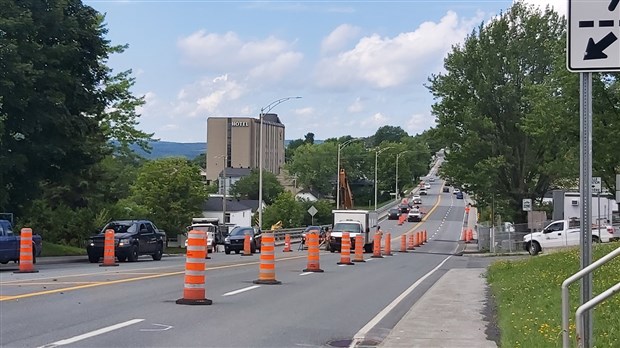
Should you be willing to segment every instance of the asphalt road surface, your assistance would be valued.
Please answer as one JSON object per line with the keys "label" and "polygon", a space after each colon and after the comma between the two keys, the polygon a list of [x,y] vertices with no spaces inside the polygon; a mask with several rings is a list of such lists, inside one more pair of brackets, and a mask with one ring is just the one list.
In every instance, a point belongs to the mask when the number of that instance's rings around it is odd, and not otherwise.
{"label": "asphalt road surface", "polygon": [[[282,252],[282,247],[276,247],[276,278],[282,285],[255,285],[259,270],[259,253],[252,256],[213,254],[207,262],[206,295],[214,304],[206,306],[179,305],[174,302],[183,295],[184,256],[168,256],[157,262],[145,256],[135,263],[122,263],[117,267],[103,267],[83,261],[66,263],[47,263],[43,260],[37,265],[38,273],[14,274],[17,266],[12,264],[0,266],[0,347],[53,347],[62,346],[85,347],[323,347],[328,346],[347,347],[352,344],[370,346],[377,345],[420,297],[458,257],[451,256],[458,250],[464,212],[464,201],[456,199],[452,193],[441,193],[442,181],[436,181],[423,201],[422,209],[426,214],[423,222],[399,224],[394,220],[380,222],[383,232],[391,232],[393,256],[376,259],[365,253],[366,262],[348,266],[339,266],[340,254],[321,251],[319,264],[325,273],[303,273],[307,265],[306,251]],[[427,230],[429,242],[410,253],[400,253],[400,235],[412,230]]]}

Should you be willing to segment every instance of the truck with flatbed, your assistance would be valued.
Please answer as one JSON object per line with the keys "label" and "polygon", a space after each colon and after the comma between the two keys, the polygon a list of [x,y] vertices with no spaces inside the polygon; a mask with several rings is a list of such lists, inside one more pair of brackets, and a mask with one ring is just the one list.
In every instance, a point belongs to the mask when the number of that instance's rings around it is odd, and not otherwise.
{"label": "truck with flatbed", "polygon": [[[548,249],[563,247],[576,246],[580,245],[581,237],[581,230],[579,220],[575,219],[559,220],[549,223],[542,231],[526,234],[523,239],[523,248],[532,255],[536,255]],[[614,226],[607,225],[605,226],[592,226],[592,242],[596,243],[600,242],[607,243],[607,242],[620,240],[620,236],[616,231]]]}
{"label": "truck with flatbed", "polygon": [[378,215],[376,211],[362,210],[333,210],[334,222],[332,230],[329,239],[329,250],[332,252],[341,251],[341,241],[343,232],[349,232],[349,236],[351,240],[351,250],[354,250],[355,244],[355,237],[362,234],[364,242],[364,251],[368,253],[373,251],[374,237],[378,221]]}
{"label": "truck with flatbed", "polygon": [[[19,236],[14,233],[12,221],[7,219],[0,219],[0,264],[6,264],[11,261],[16,263],[19,262],[20,252],[20,244],[21,240]],[[42,237],[39,235],[33,232],[32,239],[33,263],[36,263],[36,258],[41,255],[42,249]]]}

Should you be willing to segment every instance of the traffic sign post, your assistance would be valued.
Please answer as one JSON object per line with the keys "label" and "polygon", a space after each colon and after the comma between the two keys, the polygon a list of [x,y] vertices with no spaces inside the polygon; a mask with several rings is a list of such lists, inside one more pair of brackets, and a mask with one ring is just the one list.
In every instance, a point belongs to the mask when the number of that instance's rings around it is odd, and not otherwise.
{"label": "traffic sign post", "polygon": [[523,199],[522,202],[522,210],[525,211],[532,211],[532,199]]}
{"label": "traffic sign post", "polygon": [[311,215],[312,219],[312,225],[314,225],[314,216],[318,211],[313,205],[306,211]]}

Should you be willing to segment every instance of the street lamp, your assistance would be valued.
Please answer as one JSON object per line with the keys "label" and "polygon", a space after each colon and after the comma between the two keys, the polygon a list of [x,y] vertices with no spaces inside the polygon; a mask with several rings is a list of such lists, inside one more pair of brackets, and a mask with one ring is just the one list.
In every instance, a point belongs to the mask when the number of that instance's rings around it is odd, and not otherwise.
{"label": "street lamp", "polygon": [[343,148],[354,141],[362,138],[353,138],[348,140],[341,144],[338,144],[337,161],[337,188],[336,209],[340,209],[340,179],[339,181],[340,173],[340,153],[342,148]]}
{"label": "street lamp", "polygon": [[223,168],[222,193],[222,230],[227,231],[226,224],[226,201],[227,197],[226,190],[227,192],[226,183],[227,180],[226,175],[226,169],[228,156],[226,155],[218,155],[220,156],[215,156],[215,158],[222,158],[224,162]]}
{"label": "street lamp", "polygon": [[259,140],[259,200],[258,204],[259,218],[259,228],[262,229],[262,214],[263,180],[263,151],[264,153],[263,144],[263,119],[265,114],[270,112],[274,108],[278,105],[289,100],[294,99],[299,99],[303,97],[297,96],[293,97],[288,97],[277,99],[261,109],[260,113]]}
{"label": "street lamp", "polygon": [[405,153],[410,152],[412,151],[410,150],[406,150],[396,155],[396,170],[395,193],[395,197],[398,201],[399,198],[398,183],[398,165],[400,156]]}
{"label": "street lamp", "polygon": [[379,150],[376,150],[375,155],[375,171],[374,188],[374,192],[375,212],[377,209],[377,199],[378,187],[377,174],[378,158],[378,154],[382,153],[384,151],[393,148],[391,147],[387,147]]}

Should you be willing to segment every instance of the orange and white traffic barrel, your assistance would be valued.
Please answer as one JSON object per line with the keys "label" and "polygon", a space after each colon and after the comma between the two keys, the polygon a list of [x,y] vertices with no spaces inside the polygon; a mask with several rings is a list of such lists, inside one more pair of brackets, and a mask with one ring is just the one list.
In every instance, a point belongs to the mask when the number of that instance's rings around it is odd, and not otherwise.
{"label": "orange and white traffic barrel", "polygon": [[384,255],[388,256],[392,256],[391,249],[391,234],[390,232],[386,232],[385,244],[385,248]]}
{"label": "orange and white traffic barrel", "polygon": [[244,248],[242,256],[252,256],[254,250],[252,250],[251,243],[251,238],[249,234],[246,234],[244,238]]}
{"label": "orange and white traffic barrel", "polygon": [[382,234],[377,232],[374,236],[373,245],[373,253],[372,258],[383,258],[382,253],[381,255],[382,239]]}
{"label": "orange and white traffic barrel", "polygon": [[357,234],[355,237],[354,256],[353,262],[366,262],[363,255],[364,249],[364,238],[361,234]]}
{"label": "orange and white traffic barrel", "polygon": [[104,246],[103,263],[99,265],[100,267],[111,266],[118,266],[118,263],[115,262],[115,241],[114,234],[115,234],[113,229],[107,229],[104,233]]}
{"label": "orange and white traffic barrel", "polygon": [[289,234],[285,234],[285,247],[283,251],[284,252],[292,252],[291,245],[291,241],[290,236]]}
{"label": "orange and white traffic barrel", "polygon": [[34,268],[34,253],[32,237],[32,228],[22,228],[20,234],[20,245],[19,266],[19,270],[13,273],[35,273],[39,271]]}
{"label": "orange and white traffic barrel", "polygon": [[401,247],[399,252],[403,253],[407,253],[407,236],[408,235],[405,234],[401,235]]}
{"label": "orange and white traffic barrel", "polygon": [[275,238],[273,232],[263,233],[261,239],[261,251],[260,256],[259,275],[259,279],[253,281],[253,283],[258,284],[263,284],[274,285],[282,283],[276,279],[275,274],[275,256],[274,252]]}
{"label": "orange and white traffic barrel", "polygon": [[336,263],[339,265],[353,265],[355,264],[351,262],[350,255],[350,236],[349,232],[344,232],[342,233],[341,242],[341,258],[340,262]]}
{"label": "orange and white traffic barrel", "polygon": [[307,268],[302,271],[304,272],[324,272],[320,267],[319,244],[319,238],[318,234],[313,231],[306,234],[306,241],[308,245],[308,259]]}
{"label": "orange and white traffic barrel", "polygon": [[207,240],[205,231],[191,230],[188,234],[188,240],[186,257],[183,298],[176,300],[176,304],[197,305],[212,305],[212,300],[206,299],[205,277],[206,279],[205,271],[206,263],[205,259],[206,255],[206,242]]}
{"label": "orange and white traffic barrel", "polygon": [[415,233],[410,231],[409,236],[408,250],[415,250]]}

